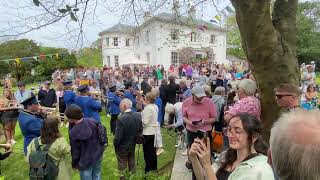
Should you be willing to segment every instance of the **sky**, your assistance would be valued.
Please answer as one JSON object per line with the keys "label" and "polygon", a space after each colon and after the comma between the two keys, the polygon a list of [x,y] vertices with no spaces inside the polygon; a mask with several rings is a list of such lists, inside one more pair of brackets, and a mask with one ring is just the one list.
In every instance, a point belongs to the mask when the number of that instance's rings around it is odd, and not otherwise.
{"label": "sky", "polygon": [[[99,38],[98,33],[119,23],[130,24],[134,23],[134,14],[128,14],[124,19],[120,16],[124,14],[123,9],[117,7],[116,2],[120,0],[104,0],[88,1],[92,3],[97,2],[97,4],[88,4],[87,14],[83,26],[83,43],[79,41],[77,46],[78,35],[79,31],[72,31],[72,29],[79,27],[79,22],[70,21],[69,17],[64,18],[64,19],[53,24],[30,32],[19,36],[9,36],[1,37],[4,35],[14,35],[41,24],[48,17],[41,14],[45,12],[42,7],[36,7],[31,0],[1,0],[0,3],[0,42],[13,39],[20,39],[24,38],[31,39],[43,46],[60,47],[67,48],[71,50],[81,47],[88,47],[93,42]],[[207,5],[197,6],[197,18],[201,18],[208,21],[214,17],[217,13],[216,9],[220,10],[229,5],[231,5],[229,1],[221,0],[215,0],[216,8],[210,5],[210,10]],[[162,12],[171,12],[169,4],[164,4],[155,14]],[[79,12],[84,9],[84,5],[79,7]],[[50,0],[39,0],[42,2],[50,2]],[[74,2],[74,0],[66,0],[67,4],[69,2]],[[62,0],[56,0],[56,2],[62,2]]]}

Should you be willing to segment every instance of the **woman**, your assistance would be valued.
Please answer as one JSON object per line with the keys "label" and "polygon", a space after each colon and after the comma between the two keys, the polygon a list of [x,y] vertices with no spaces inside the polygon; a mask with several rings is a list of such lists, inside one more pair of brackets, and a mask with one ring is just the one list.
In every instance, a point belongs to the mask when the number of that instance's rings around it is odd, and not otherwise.
{"label": "woman", "polygon": [[317,107],[318,101],[317,92],[316,92],[314,87],[313,85],[309,85],[307,88],[307,90],[305,94],[306,104],[309,107],[306,109],[316,109]]}
{"label": "woman", "polygon": [[144,141],[143,145],[144,157],[146,166],[145,167],[145,172],[147,173],[151,171],[156,171],[157,169],[157,159],[155,143],[156,142],[155,137],[157,130],[158,124],[157,120],[158,116],[158,108],[156,104],[155,106],[155,102],[156,96],[152,93],[151,92],[146,94],[146,98],[145,101],[146,105],[143,110],[141,114],[142,118],[143,132]]}
{"label": "woman", "polygon": [[239,179],[252,180],[273,180],[274,178],[273,172],[271,167],[267,161],[267,156],[265,156],[268,147],[261,137],[261,122],[254,117],[248,114],[239,114],[231,119],[228,127],[224,128],[224,132],[228,138],[230,147],[222,158],[221,163],[216,174],[214,171],[210,161],[211,155],[210,149],[206,147],[210,145],[208,137],[206,140],[195,139],[195,143],[191,147],[190,152],[190,157],[193,167],[194,172],[198,180],[208,179],[211,180],[235,180]]}
{"label": "woman", "polygon": [[51,144],[49,149],[48,151],[48,155],[53,159],[54,163],[58,166],[59,170],[58,177],[57,175],[57,180],[67,180],[71,179],[72,168],[71,165],[71,148],[64,137],[60,134],[58,126],[59,124],[59,119],[54,117],[49,117],[44,120],[43,123],[40,133],[42,135],[38,138],[33,139],[31,143],[29,144],[27,154],[27,158],[28,160],[31,153],[32,152],[36,150],[35,143],[38,140],[40,146],[48,145]]}
{"label": "woman", "polygon": [[163,118],[162,120],[163,114],[162,116],[163,108],[162,101],[160,97],[160,92],[158,88],[153,88],[151,92],[152,93],[156,96],[155,104],[157,105],[158,109],[158,115],[157,119],[158,123],[156,137],[156,141],[157,153],[156,151],[157,156],[164,152],[163,147],[161,132],[161,131],[160,127],[162,123],[163,125]]}
{"label": "woman", "polygon": [[229,108],[227,112],[226,110],[224,117],[225,121],[229,122],[231,118],[239,114],[243,113],[247,113],[255,117],[260,120],[261,110],[260,100],[254,96],[257,90],[256,84],[253,80],[247,79],[243,79],[245,80],[240,81],[237,92],[237,95],[239,99],[239,101],[238,101],[230,107]]}
{"label": "woman", "polygon": [[5,132],[5,137],[8,144],[14,145],[17,142],[14,140],[15,130],[18,114],[18,110],[14,108],[18,106],[17,105],[12,92],[8,89],[4,89],[3,94],[3,96],[4,106],[8,108],[13,108],[2,112],[0,116],[1,122],[4,128]]}

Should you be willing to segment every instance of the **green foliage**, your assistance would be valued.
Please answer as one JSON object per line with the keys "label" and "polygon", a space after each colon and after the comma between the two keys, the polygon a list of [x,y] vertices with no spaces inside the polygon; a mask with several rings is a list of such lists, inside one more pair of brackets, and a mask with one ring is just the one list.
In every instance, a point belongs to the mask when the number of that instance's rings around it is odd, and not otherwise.
{"label": "green foliage", "polygon": [[[7,41],[1,44],[0,45],[0,59],[10,59],[18,57],[28,57],[32,56],[37,55],[39,54],[40,50],[36,43],[31,40],[25,39],[21,39],[19,40],[15,40]],[[30,75],[31,69],[35,66],[34,61],[25,62],[21,62],[19,66],[16,66],[14,62],[10,60],[10,64],[9,64],[5,62],[1,62],[0,65],[1,70],[0,72],[0,76],[2,76],[10,72],[12,73],[15,78],[19,80],[25,76],[26,76]]]}
{"label": "green foliage", "polygon": [[84,48],[80,50],[78,57],[78,64],[82,66],[89,67],[98,67],[102,68],[103,63],[102,58],[102,54],[101,49],[95,48]]}
{"label": "green foliage", "polygon": [[236,19],[234,15],[233,16],[229,16],[226,23],[227,33],[227,53],[228,55],[232,55],[239,58],[244,59],[246,59],[246,56],[241,45],[241,37],[240,33],[236,20]]}
{"label": "green foliage", "polygon": [[297,32],[297,55],[299,63],[308,63],[311,61],[318,61],[319,64],[320,62],[320,2],[305,2],[303,3],[299,3],[298,7],[297,16],[297,26],[296,24]]}
{"label": "green foliage", "polygon": [[55,58],[51,58],[40,61],[38,66],[37,66],[35,70],[36,74],[35,75],[35,79],[39,81],[44,81],[50,79],[53,72],[57,69],[68,69],[77,67],[77,61],[76,57],[72,54],[70,55],[64,55],[63,57]]}

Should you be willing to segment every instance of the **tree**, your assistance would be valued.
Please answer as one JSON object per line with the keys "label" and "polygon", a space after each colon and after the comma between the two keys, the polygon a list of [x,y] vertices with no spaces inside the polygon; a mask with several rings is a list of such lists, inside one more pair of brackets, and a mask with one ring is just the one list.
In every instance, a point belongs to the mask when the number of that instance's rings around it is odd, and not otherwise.
{"label": "tree", "polygon": [[102,67],[103,63],[102,58],[102,53],[101,48],[84,48],[80,50],[78,56],[78,61],[79,65],[81,65],[87,67]]}
{"label": "tree", "polygon": [[245,54],[242,48],[241,43],[241,37],[239,29],[237,24],[236,19],[234,15],[232,15],[228,17],[226,21],[227,40],[227,54],[232,55],[239,58],[244,59],[245,59]]}
{"label": "tree", "polygon": [[[0,59],[9,59],[33,56],[39,54],[40,49],[39,49],[38,45],[31,40],[25,39],[21,39],[19,40],[15,40],[7,41],[1,44],[0,45]],[[22,77],[29,75],[30,75],[31,68],[35,66],[35,61],[30,61],[26,62],[20,61],[22,62],[18,65],[13,61],[8,62],[10,63],[4,62],[2,61],[0,65],[2,69],[0,73],[0,77],[6,74],[11,72],[15,78],[19,81]]]}
{"label": "tree", "polygon": [[303,3],[299,3],[298,7],[297,16],[297,35],[296,33],[297,39],[297,56],[300,64],[301,63],[308,63],[313,60],[318,61],[319,64],[320,62],[320,30],[320,2],[305,2]]}
{"label": "tree", "polygon": [[256,79],[261,98],[262,110],[262,123],[264,131],[264,137],[268,139],[271,127],[274,121],[276,121],[279,115],[280,110],[275,101],[273,88],[282,83],[292,83],[298,86],[300,79],[300,74],[296,56],[296,16],[298,0],[275,0],[271,16],[271,0],[265,0],[258,1],[250,0],[244,1],[232,0],[231,1],[236,11],[236,19],[240,32],[242,41],[242,45],[247,58],[252,70],[253,74]]}
{"label": "tree", "polygon": [[181,64],[187,63],[191,63],[192,61],[196,56],[195,52],[194,52],[193,48],[189,47],[185,47],[183,48],[178,52],[179,62]]}

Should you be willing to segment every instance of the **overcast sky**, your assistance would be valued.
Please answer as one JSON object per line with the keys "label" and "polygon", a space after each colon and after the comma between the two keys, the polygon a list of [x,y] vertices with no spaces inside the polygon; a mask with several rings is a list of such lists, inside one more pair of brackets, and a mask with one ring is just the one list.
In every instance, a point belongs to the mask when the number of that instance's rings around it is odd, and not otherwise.
{"label": "overcast sky", "polygon": [[[43,8],[34,6],[32,0],[0,0],[0,36],[4,35],[20,33],[29,26],[33,27],[36,26],[37,21],[41,22],[41,13],[44,13]],[[105,0],[104,3],[100,0],[96,8],[94,4],[88,4],[91,8],[88,12],[93,12],[93,8],[95,8],[95,15],[91,13],[88,15],[83,26],[85,36],[84,39],[83,46],[88,46],[93,42],[98,39],[98,33],[120,22],[123,23],[133,23],[131,22],[126,22],[135,18],[131,14],[126,18],[130,20],[123,20],[120,16],[124,12],[116,12],[112,3],[112,0]],[[0,38],[1,41],[18,38],[25,38],[32,39],[38,43],[45,46],[62,47],[73,49],[76,43],[78,31],[74,32],[74,34],[68,32],[66,28],[66,22],[70,18],[65,18],[67,19],[37,30],[35,30],[23,35],[16,37],[4,37]],[[198,6],[197,15],[198,18],[202,18],[208,21],[213,18],[217,11],[213,8],[207,9],[203,6]],[[223,0],[216,0],[219,10],[227,6],[230,2]],[[157,12],[170,12],[168,4]],[[77,22],[71,22],[68,24],[69,28],[75,27],[79,27]],[[37,15],[37,18],[31,18],[27,20],[24,20],[26,17]],[[74,2],[74,0],[69,0],[70,2]],[[44,0],[40,1],[44,3]]]}
{"label": "overcast sky", "polygon": [[[43,7],[36,7],[31,0],[0,0],[0,36],[11,34],[16,34],[28,28],[29,26],[34,27],[37,23],[41,24],[42,13],[44,12]],[[134,15],[127,15],[125,20],[121,18],[121,14],[125,14],[121,10],[121,8],[115,8],[114,0],[96,0],[98,4],[88,4],[89,10],[84,22],[83,29],[85,37],[84,36],[83,46],[88,46],[93,42],[99,38],[98,33],[119,23],[134,23],[129,21],[134,19]],[[77,40],[77,36],[79,31],[69,32],[66,27],[66,23],[71,19],[66,17],[64,20],[40,29],[32,31],[26,34],[16,37],[0,37],[0,41],[17,38],[26,38],[31,39],[44,46],[62,47],[70,49],[74,49]],[[213,18],[217,13],[216,9],[212,6],[197,6],[197,18],[201,18],[208,21]],[[218,10],[220,10],[231,4],[228,0],[215,0]],[[170,5],[166,4],[157,12],[170,12]],[[79,27],[78,22],[68,22],[68,28],[71,29]],[[50,2],[50,0],[39,0],[42,2]],[[31,16],[37,16],[30,19],[24,20]],[[66,2],[74,2],[74,0],[66,0]],[[82,5],[79,10],[84,9]],[[96,1],[88,1],[92,3]]]}

